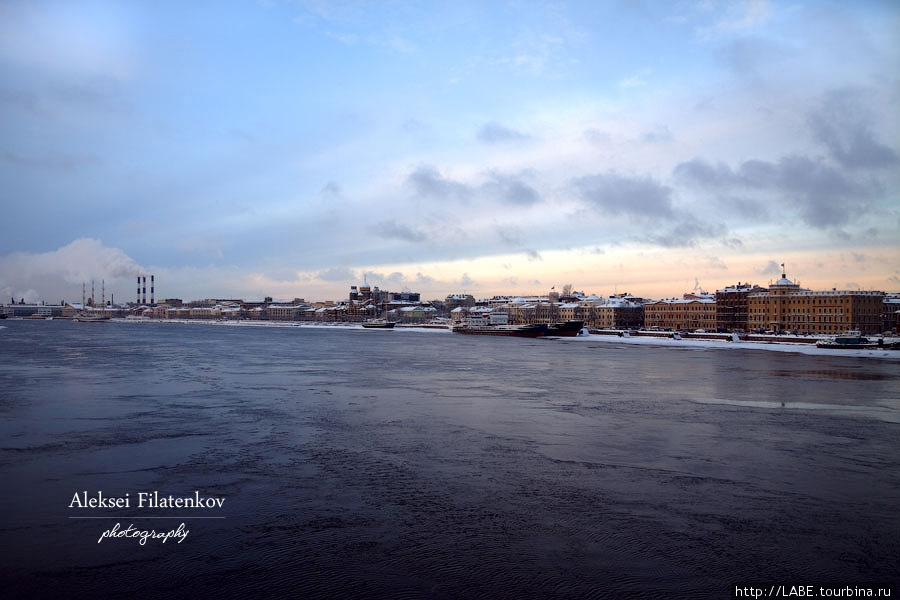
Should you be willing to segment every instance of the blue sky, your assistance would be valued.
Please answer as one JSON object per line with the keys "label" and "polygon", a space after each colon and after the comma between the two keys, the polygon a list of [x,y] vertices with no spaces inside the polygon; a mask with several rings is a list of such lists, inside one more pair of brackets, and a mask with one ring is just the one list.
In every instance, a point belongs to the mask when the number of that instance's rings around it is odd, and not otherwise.
{"label": "blue sky", "polygon": [[745,281],[767,283],[781,262],[807,288],[900,289],[900,9],[894,2],[272,2],[0,2],[0,293],[49,300],[79,297],[82,280],[103,278],[120,299],[132,299],[135,273],[156,273],[160,296],[337,299],[364,278],[389,290],[412,289],[430,298],[465,291],[476,295],[540,293],[565,283],[603,295],[625,290],[658,298]]}

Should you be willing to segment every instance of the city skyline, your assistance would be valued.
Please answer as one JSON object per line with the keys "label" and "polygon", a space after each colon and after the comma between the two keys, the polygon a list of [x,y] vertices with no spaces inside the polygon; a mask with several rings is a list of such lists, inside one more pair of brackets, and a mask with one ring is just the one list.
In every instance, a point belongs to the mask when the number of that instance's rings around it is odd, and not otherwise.
{"label": "city skyline", "polygon": [[900,7],[891,2],[839,3],[816,2],[478,3],[245,2],[220,4],[11,2],[0,5],[0,170],[4,183],[4,219],[0,231],[0,294],[32,300],[80,299],[82,282],[106,280],[107,296],[133,301],[135,274],[156,274],[157,297],[210,297],[340,299],[363,280],[391,291],[410,289],[429,299],[462,292],[477,296],[541,294],[568,283],[587,293],[669,297],[746,282],[765,286],[786,268],[790,278],[811,289],[900,290],[900,43],[896,38]]}

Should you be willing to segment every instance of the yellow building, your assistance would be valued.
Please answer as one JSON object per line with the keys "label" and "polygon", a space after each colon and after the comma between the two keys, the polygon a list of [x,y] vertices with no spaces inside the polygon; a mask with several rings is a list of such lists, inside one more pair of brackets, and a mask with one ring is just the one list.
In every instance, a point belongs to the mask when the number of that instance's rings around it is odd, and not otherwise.
{"label": "yellow building", "polygon": [[770,330],[778,332],[791,332],[805,334],[839,334],[849,330],[858,330],[863,333],[879,333],[882,328],[882,314],[884,293],[876,291],[855,291],[847,290],[813,291],[802,288],[782,275],[781,279],[770,285],[768,289],[750,295],[748,301],[748,324],[751,330]]}
{"label": "yellow building", "polygon": [[657,327],[661,329],[684,330],[690,330],[703,329],[709,331],[716,331],[716,303],[714,299],[706,298],[691,298],[689,299],[670,299],[644,304],[644,323],[646,327]]}
{"label": "yellow building", "polygon": [[602,329],[623,329],[640,328],[644,322],[644,307],[641,303],[633,302],[620,298],[613,297],[601,303],[597,303],[592,306],[589,315],[585,320],[590,327]]}

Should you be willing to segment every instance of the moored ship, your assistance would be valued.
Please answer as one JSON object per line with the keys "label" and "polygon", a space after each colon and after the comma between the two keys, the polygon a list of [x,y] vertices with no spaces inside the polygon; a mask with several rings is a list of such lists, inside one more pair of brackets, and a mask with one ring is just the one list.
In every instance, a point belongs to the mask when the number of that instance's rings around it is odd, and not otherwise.
{"label": "moored ship", "polygon": [[571,320],[563,322],[549,324],[545,335],[549,336],[570,337],[575,337],[580,333],[584,326],[584,322],[580,320]]}
{"label": "moored ship", "polygon": [[383,319],[372,319],[362,323],[362,327],[369,329],[393,329],[397,323],[389,321]]}
{"label": "moored ship", "polygon": [[512,325],[494,325],[490,324],[482,325],[461,324],[453,327],[452,331],[456,333],[479,335],[508,336],[517,337],[539,337],[547,335],[548,327],[546,324]]}
{"label": "moored ship", "polygon": [[820,340],[816,343],[817,348],[838,349],[900,349],[900,342],[891,341],[886,343],[884,339],[871,340],[861,335],[860,331],[852,330],[831,338]]}
{"label": "moored ship", "polygon": [[485,335],[519,337],[538,337],[547,335],[548,325],[542,324],[512,325],[508,324],[508,314],[503,312],[497,312],[488,309],[474,314],[470,314],[466,320],[453,326],[452,331],[456,333],[475,335]]}
{"label": "moored ship", "polygon": [[110,317],[105,315],[91,314],[92,313],[82,312],[71,319],[72,321],[81,322],[89,322],[93,323],[106,322],[110,321]]}

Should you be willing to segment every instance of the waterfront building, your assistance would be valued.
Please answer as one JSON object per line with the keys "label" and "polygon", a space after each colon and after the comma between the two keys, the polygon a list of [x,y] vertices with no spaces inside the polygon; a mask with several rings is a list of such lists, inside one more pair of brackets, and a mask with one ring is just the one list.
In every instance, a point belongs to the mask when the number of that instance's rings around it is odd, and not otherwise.
{"label": "waterfront building", "polygon": [[193,319],[208,320],[214,320],[220,318],[222,306],[217,304],[213,306],[201,306],[191,307],[189,310],[189,318]]}
{"label": "waterfront building", "polygon": [[559,321],[572,321],[576,320],[585,321],[585,315],[587,311],[584,309],[587,308],[577,301],[561,303],[557,305]]}
{"label": "waterfront building", "polygon": [[648,327],[655,327],[660,329],[683,330],[693,330],[702,329],[710,331],[714,331],[716,327],[716,300],[709,298],[684,298],[680,299],[668,299],[645,303],[644,308],[644,324]]}
{"label": "waterfront building", "polygon": [[444,307],[447,313],[460,306],[467,307],[471,307],[475,306],[475,300],[472,295],[464,294],[453,294],[446,297],[444,301]]}
{"label": "waterfront building", "polygon": [[268,312],[267,311],[267,307],[263,306],[255,306],[248,309],[245,304],[246,317],[251,320],[263,320],[267,319]]}
{"label": "waterfront building", "polygon": [[162,319],[166,318],[169,306],[163,303],[159,303],[154,306],[150,309],[150,314],[151,318],[158,319]]}
{"label": "waterfront building", "polygon": [[518,325],[535,323],[536,315],[536,303],[526,301],[520,298],[501,306],[500,310],[504,310],[508,315],[508,319],[510,324]]}
{"label": "waterfront building", "polygon": [[389,312],[389,316],[394,320],[401,323],[424,323],[434,318],[437,314],[437,310],[431,306],[418,305],[414,306],[406,306],[394,309]]}
{"label": "waterfront building", "polygon": [[467,317],[468,311],[474,309],[475,307],[458,306],[450,311],[450,317],[452,323],[457,324],[465,322]]}
{"label": "waterfront building", "polygon": [[884,293],[879,291],[860,291],[848,290],[814,291],[804,288],[788,279],[784,273],[781,278],[766,289],[750,294],[748,298],[748,322],[750,330],[769,330],[777,332],[792,332],[800,334],[839,334],[849,330],[858,330],[865,334],[880,333],[883,328]]}
{"label": "waterfront building", "polygon": [[58,316],[62,316],[64,307],[63,305],[52,305],[20,302],[7,304],[3,306],[3,312],[9,317],[28,317],[34,315],[38,315],[46,317]]}
{"label": "waterfront building", "polygon": [[408,303],[409,306],[420,302],[420,293],[414,292],[389,292],[386,294],[389,301],[394,302],[399,302]]}
{"label": "waterfront building", "polygon": [[731,331],[744,331],[749,329],[749,294],[760,292],[765,289],[753,284],[738,282],[737,285],[727,287],[716,291],[715,297],[716,305],[716,328]]}
{"label": "waterfront building", "polygon": [[299,321],[301,312],[305,307],[298,305],[285,305],[273,304],[268,306],[267,315],[269,320],[282,321]]}
{"label": "waterfront building", "polygon": [[617,297],[612,297],[593,306],[586,323],[590,328],[609,329],[634,329],[642,327],[644,322],[644,304]]}
{"label": "waterfront building", "polygon": [[344,312],[335,311],[325,312],[334,319],[338,319],[339,315],[343,315],[343,319],[352,322],[359,322],[376,317],[377,308],[375,304],[371,302],[356,301],[338,305],[344,308]]}
{"label": "waterfront building", "polygon": [[891,293],[885,295],[883,300],[882,321],[882,331],[887,332],[898,333],[898,317],[900,317],[900,293]]}

